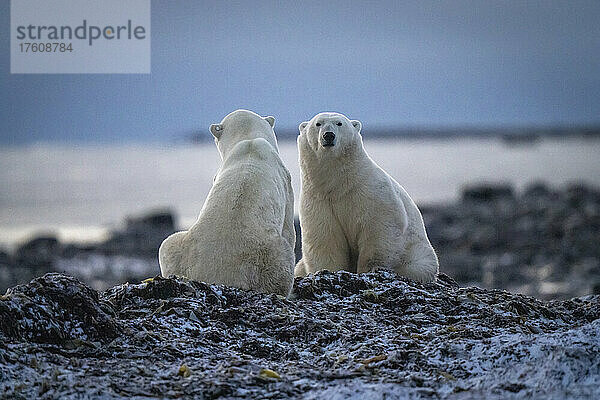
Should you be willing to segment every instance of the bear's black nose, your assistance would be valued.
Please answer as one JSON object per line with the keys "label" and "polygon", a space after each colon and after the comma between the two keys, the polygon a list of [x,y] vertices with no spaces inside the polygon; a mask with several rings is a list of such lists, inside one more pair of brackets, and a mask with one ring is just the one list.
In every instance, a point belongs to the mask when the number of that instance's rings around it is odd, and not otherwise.
{"label": "bear's black nose", "polygon": [[333,146],[335,138],[335,136],[334,132],[328,131],[323,134],[323,138],[322,142],[323,146],[327,147],[329,146]]}

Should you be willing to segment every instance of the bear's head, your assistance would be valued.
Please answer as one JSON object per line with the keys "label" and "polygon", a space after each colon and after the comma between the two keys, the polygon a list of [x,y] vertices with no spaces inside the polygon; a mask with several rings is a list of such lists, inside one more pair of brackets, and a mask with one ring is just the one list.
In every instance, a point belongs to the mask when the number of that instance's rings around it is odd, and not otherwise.
{"label": "bear's head", "polygon": [[262,138],[268,141],[274,148],[278,152],[277,142],[273,128],[275,120],[272,116],[263,117],[251,111],[241,109],[232,112],[223,118],[222,122],[210,125],[210,131],[214,137],[218,149],[222,159],[225,159],[230,150],[238,143],[243,140]]}
{"label": "bear's head", "polygon": [[300,136],[298,140],[301,146],[303,141],[319,158],[324,157],[338,157],[348,154],[362,145],[362,140],[360,133],[362,125],[360,121],[356,120],[350,120],[343,114],[331,112],[324,112],[316,115],[309,121],[302,122],[299,126]]}

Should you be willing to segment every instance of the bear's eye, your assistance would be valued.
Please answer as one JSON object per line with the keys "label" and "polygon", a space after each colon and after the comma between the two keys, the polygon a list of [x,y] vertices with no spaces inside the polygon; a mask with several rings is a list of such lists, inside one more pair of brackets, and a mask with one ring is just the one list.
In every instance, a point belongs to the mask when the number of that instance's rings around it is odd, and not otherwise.
{"label": "bear's eye", "polygon": [[342,126],[342,124],[343,123],[339,122],[338,121],[337,126]]}
{"label": "bear's eye", "polygon": [[317,122],[316,125],[317,127],[321,126],[321,123]]}

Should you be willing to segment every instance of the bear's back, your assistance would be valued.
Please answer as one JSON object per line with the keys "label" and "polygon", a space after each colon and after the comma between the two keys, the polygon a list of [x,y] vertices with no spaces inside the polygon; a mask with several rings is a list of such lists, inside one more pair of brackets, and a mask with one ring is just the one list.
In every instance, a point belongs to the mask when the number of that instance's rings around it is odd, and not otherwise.
{"label": "bear's back", "polygon": [[213,237],[217,235],[230,238],[237,235],[243,236],[248,234],[265,235],[269,232],[280,232],[284,222],[286,207],[288,200],[289,173],[281,161],[277,152],[269,142],[262,138],[240,141],[231,151],[218,174],[204,206],[197,224],[204,232],[211,231]]}
{"label": "bear's back", "polygon": [[[289,275],[290,282],[278,277],[274,282],[290,283],[293,278],[293,245],[288,244],[282,237],[288,203],[294,200],[288,196],[287,187],[288,174],[273,146],[266,139],[258,138],[239,142],[229,154],[217,176],[196,224],[188,232],[190,247],[181,264],[187,265],[188,276],[193,279],[209,282],[217,282],[239,287],[266,290],[259,281],[266,276],[283,274],[285,276]],[[290,264],[289,268],[285,267],[286,263]]]}

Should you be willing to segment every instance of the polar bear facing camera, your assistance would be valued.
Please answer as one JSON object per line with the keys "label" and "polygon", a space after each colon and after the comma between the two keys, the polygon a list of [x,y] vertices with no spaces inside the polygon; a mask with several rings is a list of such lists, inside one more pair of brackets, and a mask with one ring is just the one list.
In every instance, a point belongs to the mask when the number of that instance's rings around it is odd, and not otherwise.
{"label": "polar bear facing camera", "polygon": [[293,222],[294,214],[293,194],[289,172],[281,161],[273,128],[274,118],[260,116],[248,110],[237,110],[226,116],[221,122],[210,127],[222,159],[222,164],[196,222],[189,230],[172,234],[162,244],[158,252],[162,276],[176,275],[195,280],[279,294],[287,297],[293,285],[295,232]]}
{"label": "polar bear facing camera", "polygon": [[308,121],[300,124],[298,142],[302,189],[300,199],[300,217],[303,257],[297,264],[295,274],[299,276],[325,269],[333,271],[340,270],[362,273],[380,267],[389,268],[404,276],[422,282],[435,281],[438,271],[438,259],[427,237],[421,213],[407,192],[369,157],[363,146],[360,121],[350,120],[340,113],[320,113]]}

